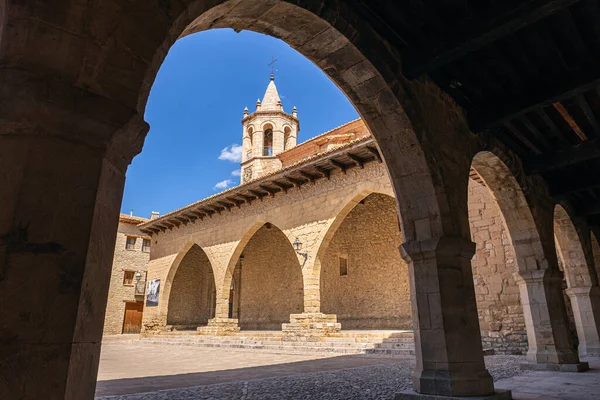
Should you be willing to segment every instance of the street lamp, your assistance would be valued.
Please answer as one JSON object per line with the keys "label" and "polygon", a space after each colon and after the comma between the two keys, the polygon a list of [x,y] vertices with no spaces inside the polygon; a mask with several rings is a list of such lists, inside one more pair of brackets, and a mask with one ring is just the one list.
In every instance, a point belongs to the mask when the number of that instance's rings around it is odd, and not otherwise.
{"label": "street lamp", "polygon": [[307,259],[308,255],[307,253],[302,253],[301,251],[303,243],[300,241],[298,237],[297,236],[292,244],[296,253],[304,257],[305,261]]}

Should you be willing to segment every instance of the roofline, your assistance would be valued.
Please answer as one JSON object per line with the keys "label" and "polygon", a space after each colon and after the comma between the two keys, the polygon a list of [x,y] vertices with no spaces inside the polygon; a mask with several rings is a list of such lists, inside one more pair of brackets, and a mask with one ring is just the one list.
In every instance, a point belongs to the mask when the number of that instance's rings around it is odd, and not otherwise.
{"label": "roofline", "polygon": [[[298,162],[253,180],[218,193],[173,211],[154,219],[149,220],[139,225],[141,229],[167,222],[170,219],[185,211],[190,211],[194,208],[204,206],[208,206],[212,201],[224,200],[228,197],[245,190],[251,190],[257,188],[266,181],[275,180],[290,173],[320,161],[338,156],[343,153],[354,148],[365,147],[371,144],[375,144],[374,138],[369,135],[350,142],[345,145],[337,147],[331,150],[314,155]],[[174,225],[170,223],[167,225]]]}

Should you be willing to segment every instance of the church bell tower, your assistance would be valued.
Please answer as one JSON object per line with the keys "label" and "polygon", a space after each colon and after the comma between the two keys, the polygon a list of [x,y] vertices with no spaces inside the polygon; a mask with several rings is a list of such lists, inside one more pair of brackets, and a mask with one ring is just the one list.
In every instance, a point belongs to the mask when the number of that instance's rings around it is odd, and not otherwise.
{"label": "church bell tower", "polygon": [[247,106],[242,120],[243,132],[243,150],[241,166],[241,180],[242,184],[280,169],[282,165],[277,155],[296,146],[298,134],[300,127],[295,106],[291,114],[285,112],[274,81],[274,75],[272,74],[262,101],[257,99],[255,112],[249,114]]}

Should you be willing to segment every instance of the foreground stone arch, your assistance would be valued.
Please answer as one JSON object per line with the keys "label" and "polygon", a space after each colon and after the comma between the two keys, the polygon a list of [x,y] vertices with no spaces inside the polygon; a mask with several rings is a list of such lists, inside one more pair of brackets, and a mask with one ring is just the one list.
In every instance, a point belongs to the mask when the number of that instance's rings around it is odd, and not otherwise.
{"label": "foreground stone arch", "polygon": [[577,230],[565,208],[557,203],[554,213],[555,238],[559,257],[563,267],[567,285],[567,294],[570,298],[579,344],[579,356],[595,356],[600,355],[600,289],[593,262],[593,257],[588,261]]}
{"label": "foreground stone arch", "polygon": [[[408,82],[402,77],[399,53],[376,34],[366,20],[338,2],[306,1],[301,8],[279,0],[233,0],[228,2],[199,0],[180,3],[166,2],[139,4],[135,12],[125,12],[114,2],[95,2],[84,9],[74,2],[65,2],[56,7],[18,7],[11,10],[10,30],[4,30],[2,49],[11,48],[0,55],[3,67],[0,94],[9,100],[0,107],[0,116],[21,131],[44,134],[11,140],[9,152],[17,155],[18,163],[10,166],[16,178],[6,184],[9,231],[29,222],[39,237],[51,237],[70,251],[66,255],[46,257],[53,278],[47,288],[34,287],[25,271],[10,278],[11,285],[39,291],[41,298],[55,298],[54,289],[67,269],[74,288],[56,302],[38,306],[40,316],[69,313],[70,326],[56,326],[49,320],[47,330],[60,333],[61,357],[57,357],[55,370],[61,384],[57,390],[80,398],[93,397],[92,372],[81,365],[97,365],[103,309],[106,298],[109,258],[114,237],[104,235],[115,228],[126,168],[141,148],[148,127],[141,118],[153,79],[170,46],[182,35],[217,27],[253,30],[281,38],[321,67],[356,105],[379,144],[395,188],[405,240],[403,255],[410,269],[417,356],[415,388],[427,394],[478,395],[493,393],[493,384],[483,362],[469,262],[473,249],[469,236],[466,194],[468,159],[454,156],[469,153],[468,125],[460,108],[427,78]],[[52,213],[81,222],[69,232],[55,232],[44,226],[47,213],[35,205],[13,202],[17,198],[62,199],[53,205]],[[31,43],[56,43],[47,53],[31,51]],[[33,185],[42,168],[50,191]],[[35,331],[35,326],[29,322],[15,322],[16,331]],[[52,40],[74,30],[82,34],[75,40]],[[13,365],[36,365],[31,360],[17,359]],[[26,378],[13,384],[15,388],[28,387]],[[6,40],[20,36],[20,32],[29,32],[26,40]],[[47,336],[35,338],[35,343],[48,343]],[[18,321],[16,308],[7,319]],[[117,21],[112,5],[121,13]],[[37,29],[39,23],[45,23],[46,29]],[[451,345],[460,342],[465,344],[459,348]],[[73,164],[86,167],[75,170]]]}
{"label": "foreground stone arch", "polygon": [[492,196],[498,205],[511,243],[515,253],[518,272],[517,280],[520,290],[529,346],[527,357],[531,362],[554,363],[566,362],[573,363],[578,362],[577,355],[573,353],[571,341],[567,332],[568,328],[564,304],[560,287],[560,278],[557,268],[551,266],[543,247],[536,223],[527,200],[520,185],[511,171],[501,159],[488,150],[476,154],[472,162],[472,166],[488,187]]}

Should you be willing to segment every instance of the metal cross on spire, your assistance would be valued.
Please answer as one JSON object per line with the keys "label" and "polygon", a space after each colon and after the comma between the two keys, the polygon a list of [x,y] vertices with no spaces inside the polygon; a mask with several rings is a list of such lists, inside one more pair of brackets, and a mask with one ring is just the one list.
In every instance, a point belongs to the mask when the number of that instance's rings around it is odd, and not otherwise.
{"label": "metal cross on spire", "polygon": [[275,63],[279,60],[274,57],[272,57],[272,59],[268,66],[271,67],[272,72],[271,74],[271,78],[274,78],[274,75],[277,70],[275,67]]}

